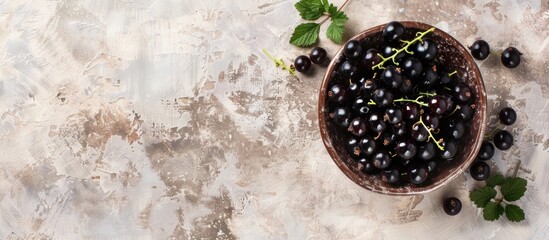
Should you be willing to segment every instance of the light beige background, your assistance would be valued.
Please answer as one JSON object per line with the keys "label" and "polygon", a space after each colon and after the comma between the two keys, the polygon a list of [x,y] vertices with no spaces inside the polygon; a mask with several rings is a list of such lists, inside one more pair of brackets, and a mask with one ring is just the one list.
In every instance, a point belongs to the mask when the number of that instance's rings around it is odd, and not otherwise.
{"label": "light beige background", "polygon": [[[524,52],[523,61],[517,69],[505,69],[494,55],[478,63],[486,83],[491,115],[503,106],[512,106],[518,111],[519,121],[508,129],[515,134],[516,144],[510,151],[495,153],[493,170],[506,174],[518,160],[524,161],[518,175],[529,180],[526,196],[518,202],[526,209],[527,221],[517,224],[506,221],[486,222],[468,199],[468,192],[475,184],[466,173],[447,186],[430,194],[411,197],[391,197],[371,193],[360,188],[345,177],[332,162],[319,138],[316,103],[323,69],[309,77],[299,75],[299,82],[276,67],[259,49],[264,48],[287,61],[308,51],[287,44],[293,29],[301,20],[290,1],[60,0],[0,0],[0,239],[383,239],[549,239],[549,4],[547,0],[391,1],[352,0],[344,9],[349,17],[347,36],[352,36],[367,28],[393,20],[416,20],[434,25],[446,31],[466,45],[482,37],[497,51],[512,45]],[[464,206],[459,216],[449,217],[443,212],[440,201],[450,195],[461,197]],[[319,43],[333,55],[339,47],[322,36]]]}

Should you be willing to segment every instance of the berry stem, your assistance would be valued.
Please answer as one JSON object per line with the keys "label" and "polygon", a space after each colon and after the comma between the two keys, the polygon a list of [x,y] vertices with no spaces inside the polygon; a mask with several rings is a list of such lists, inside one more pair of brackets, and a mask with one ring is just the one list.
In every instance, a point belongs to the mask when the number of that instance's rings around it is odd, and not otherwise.
{"label": "berry stem", "polygon": [[392,101],[395,102],[413,102],[420,105],[420,106],[424,106],[427,107],[428,105],[429,104],[419,101],[418,101],[422,96],[419,97],[415,99],[416,100],[402,98],[394,100]]}
{"label": "berry stem", "polygon": [[499,121],[494,128],[493,128],[491,132],[485,135],[484,137],[486,140],[490,140],[494,137],[493,136],[497,131],[502,129],[503,126]]}
{"label": "berry stem", "polygon": [[[287,70],[291,75],[295,77],[295,68],[292,66],[288,66],[284,63],[283,59],[277,59],[270,54],[266,49],[262,49],[263,52],[274,62],[276,67],[280,67],[279,66],[284,70]],[[298,80],[300,80],[296,78],[298,77],[295,78]]]}
{"label": "berry stem", "polygon": [[368,103],[368,105],[376,105],[376,104],[371,98]]}
{"label": "berry stem", "polygon": [[375,70],[375,68],[382,69],[384,69],[383,64],[390,59],[392,60],[394,64],[398,66],[400,64],[396,62],[395,57],[399,54],[404,51],[408,53],[412,53],[407,48],[416,42],[419,41],[427,34],[434,31],[435,29],[436,28],[432,28],[424,32],[420,32],[416,33],[416,38],[410,41],[402,40],[400,41],[406,44],[400,49],[394,49],[392,50],[396,50],[394,54],[387,58],[382,57],[380,54],[377,55],[381,57],[382,61],[378,64],[372,67],[372,70]]}
{"label": "berry stem", "polygon": [[457,71],[456,69],[454,72],[453,70],[453,72],[448,74],[449,78],[450,77],[458,72]]}
{"label": "berry stem", "polygon": [[422,95],[430,97],[438,95],[435,93],[421,92],[420,91],[419,95]]}
{"label": "berry stem", "polygon": [[432,139],[440,150],[443,151],[444,151],[444,147],[439,143],[440,140],[435,139],[434,135],[433,137],[431,130],[433,129],[427,127],[423,121],[422,120],[422,116],[420,115],[419,121],[416,123],[419,123],[427,130],[429,135],[429,139]]}

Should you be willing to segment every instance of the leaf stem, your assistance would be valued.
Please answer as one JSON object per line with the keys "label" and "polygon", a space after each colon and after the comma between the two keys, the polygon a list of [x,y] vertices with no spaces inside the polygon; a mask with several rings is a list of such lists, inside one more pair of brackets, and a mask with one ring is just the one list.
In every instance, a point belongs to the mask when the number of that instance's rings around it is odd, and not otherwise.
{"label": "leaf stem", "polygon": [[[321,25],[329,19],[333,17],[332,16],[328,14],[326,17],[327,18],[325,18],[320,22],[317,24]],[[338,12],[342,11],[340,10],[351,0],[347,0],[339,7]]]}
{"label": "leaf stem", "polygon": [[394,54],[387,58],[382,57],[382,61],[378,64],[372,67],[372,70],[375,70],[375,68],[382,69],[384,69],[383,64],[390,59],[398,66],[399,64],[395,61],[395,57],[399,54],[404,51],[408,53],[410,53],[409,49],[407,48],[416,42],[419,41],[427,34],[434,31],[435,29],[434,27],[424,32],[420,32],[416,33],[416,38],[410,41],[401,40],[401,42],[405,43],[405,47],[404,45],[401,49],[393,49],[396,50]]}
{"label": "leaf stem", "polygon": [[516,178],[519,168],[520,168],[521,160],[519,160],[516,165],[512,176],[514,178]]}
{"label": "leaf stem", "polygon": [[434,93],[424,92],[420,92],[419,95],[430,96],[435,96],[438,94]]}
{"label": "leaf stem", "polygon": [[427,107],[428,105],[429,104],[419,101],[418,101],[422,96],[419,97],[415,99],[416,100],[402,98],[394,100],[392,101],[395,102],[413,102],[421,106],[423,106]]}

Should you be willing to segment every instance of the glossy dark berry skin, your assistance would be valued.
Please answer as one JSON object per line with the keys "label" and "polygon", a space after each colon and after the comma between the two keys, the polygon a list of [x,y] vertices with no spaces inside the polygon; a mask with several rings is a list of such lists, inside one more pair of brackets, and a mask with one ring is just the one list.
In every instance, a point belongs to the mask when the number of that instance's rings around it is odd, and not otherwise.
{"label": "glossy dark berry skin", "polygon": [[426,69],[421,77],[420,82],[422,89],[426,90],[430,90],[434,88],[438,83],[439,79],[438,75],[433,69],[429,68],[430,69]]}
{"label": "glossy dark berry skin", "polygon": [[348,129],[352,134],[358,137],[364,136],[367,132],[368,127],[367,123],[363,118],[357,117],[350,122]]}
{"label": "glossy dark berry skin", "polygon": [[414,56],[416,56],[420,59],[425,61],[429,61],[435,58],[438,52],[438,48],[435,42],[429,39],[425,39],[425,40],[416,43],[412,49],[414,53]]}
{"label": "glossy dark berry skin", "polygon": [[485,141],[483,141],[478,154],[477,157],[480,160],[488,160],[492,158],[495,152],[495,150],[494,146],[491,142]]}
{"label": "glossy dark berry skin", "polygon": [[493,140],[496,147],[501,150],[508,150],[513,144],[514,140],[512,134],[505,130],[501,130],[495,134]]}
{"label": "glossy dark berry skin", "polygon": [[453,197],[449,197],[443,201],[443,208],[446,214],[453,216],[457,215],[461,210],[462,209],[462,205],[461,201],[457,198]]}
{"label": "glossy dark berry skin", "polygon": [[429,160],[433,159],[434,156],[435,158],[436,152],[436,148],[435,144],[431,141],[430,141],[419,147],[419,148],[416,155],[419,159],[425,160]]}
{"label": "glossy dark berry skin", "polygon": [[486,59],[489,55],[490,53],[490,49],[489,45],[486,41],[482,40],[478,40],[474,42],[469,48],[473,57],[478,60],[482,60]]}
{"label": "glossy dark berry skin", "polygon": [[370,49],[365,53],[363,54],[362,61],[363,66],[367,69],[370,69],[374,66],[380,63],[383,60],[378,56],[378,52],[379,53],[377,49]]}
{"label": "glossy dark berry skin", "polygon": [[338,107],[334,109],[334,110],[330,115],[333,119],[336,124],[342,127],[348,127],[350,123],[350,119],[351,113],[348,108],[344,107]]}
{"label": "glossy dark berry skin", "polygon": [[415,163],[410,166],[408,170],[408,173],[410,180],[411,183],[418,185],[423,183],[428,179],[429,173],[428,169],[426,165],[422,163]]}
{"label": "glossy dark berry skin", "polygon": [[423,121],[427,126],[428,127],[432,129],[438,129],[440,122],[438,115],[434,113],[430,113],[426,115],[425,116]]}
{"label": "glossy dark berry skin", "polygon": [[486,162],[482,161],[476,161],[472,163],[470,169],[470,174],[472,178],[478,181],[482,181],[487,179],[490,175],[491,169],[490,171],[490,167]]}
{"label": "glossy dark berry skin", "polygon": [[414,57],[410,57],[406,59],[405,59],[402,65],[403,73],[412,79],[416,79],[421,74],[423,65],[421,61],[418,59]]}
{"label": "glossy dark berry skin", "polygon": [[386,169],[391,163],[391,159],[388,154],[384,151],[379,151],[375,153],[372,159],[372,161],[375,167],[379,169]]}
{"label": "glossy dark berry skin", "polygon": [[417,149],[415,144],[409,141],[400,141],[402,142],[398,142],[396,146],[396,152],[399,157],[403,159],[410,159],[414,157],[416,155]]}
{"label": "glossy dark berry skin", "polygon": [[343,54],[348,58],[351,59],[356,59],[360,57],[362,53],[362,47],[359,41],[355,40],[350,40],[352,41],[348,41],[344,46]]}
{"label": "glossy dark berry skin", "polygon": [[391,65],[386,68],[382,73],[381,78],[385,85],[386,86],[392,88],[399,88],[399,87],[402,83],[402,76],[400,72],[400,69],[393,65]]}
{"label": "glossy dark berry skin", "polygon": [[466,129],[465,125],[463,121],[459,119],[451,119],[446,123],[448,135],[452,138],[455,139],[460,139],[464,134]]}
{"label": "glossy dark berry skin", "polygon": [[353,102],[352,109],[355,113],[361,116],[365,116],[369,114],[371,110],[370,106],[368,105],[366,100],[364,98],[360,97]]}
{"label": "glossy dark berry skin", "polygon": [[294,61],[294,65],[295,69],[299,72],[304,73],[308,72],[311,66],[311,61],[308,57],[304,55],[299,55]]}
{"label": "glossy dark berry skin", "polygon": [[330,100],[337,103],[341,103],[345,102],[348,98],[348,94],[346,89],[340,85],[334,85],[330,90],[328,93],[328,96]]}
{"label": "glossy dark berry skin", "polygon": [[352,156],[359,156],[361,151],[361,150],[359,146],[359,142],[356,137],[355,139],[354,137],[350,139],[349,139],[347,143],[347,149],[348,153]]}
{"label": "glossy dark berry skin", "polygon": [[379,172],[379,169],[374,166],[371,160],[372,159],[364,158],[360,158],[358,161],[359,169],[366,174],[369,175],[375,174]]}
{"label": "glossy dark berry skin", "polygon": [[396,124],[402,121],[403,117],[403,115],[402,111],[398,108],[389,108],[385,110],[385,115],[384,119],[386,117],[388,122],[391,124]]}
{"label": "glossy dark berry skin", "polygon": [[442,145],[444,148],[444,149],[441,154],[441,157],[444,159],[450,160],[454,157],[457,152],[457,146],[454,141],[448,140],[446,140],[446,141],[442,143]]}
{"label": "glossy dark berry skin", "polygon": [[376,132],[381,132],[385,130],[386,126],[385,122],[383,120],[383,116],[380,114],[376,113],[372,113],[370,116],[369,120],[369,124],[372,130]]}
{"label": "glossy dark berry skin", "polygon": [[429,135],[427,130],[423,125],[419,124],[413,124],[411,128],[411,134],[412,138],[419,142],[423,142],[426,141]]}
{"label": "glossy dark berry skin", "polygon": [[385,170],[381,172],[381,177],[382,181],[383,181],[390,184],[395,184],[399,182],[401,178],[401,173],[397,168],[393,168],[391,169]]}
{"label": "glossy dark berry skin", "polygon": [[469,105],[463,105],[461,106],[460,107],[459,112],[458,114],[461,119],[465,122],[469,122],[472,118],[474,114],[474,109]]}
{"label": "glossy dark berry skin", "polygon": [[375,91],[378,87],[375,81],[370,79],[364,81],[364,84],[362,88],[363,94],[366,98],[371,98],[373,95]]}
{"label": "glossy dark berry skin", "polygon": [[447,108],[447,106],[446,102],[444,98],[440,96],[436,96],[432,98],[431,98],[428,103],[430,109],[432,113],[434,113],[438,115],[441,115],[446,112]]}
{"label": "glossy dark berry skin", "polygon": [[515,110],[509,107],[505,107],[500,111],[499,116],[499,118],[500,122],[506,125],[511,125],[515,123],[517,118],[517,114],[516,114]]}
{"label": "glossy dark berry skin", "polygon": [[376,144],[375,140],[369,137],[364,137],[366,138],[361,139],[358,144],[359,147],[362,152],[363,153],[367,156],[369,156],[373,154],[376,149]]}
{"label": "glossy dark berry skin", "polygon": [[521,61],[521,57],[522,53],[517,50],[516,48],[512,47],[508,47],[502,52],[501,57],[501,61],[505,67],[510,68],[514,68],[518,67]]}
{"label": "glossy dark berry skin", "polygon": [[389,23],[388,23],[383,30],[382,35],[384,38],[386,42],[395,43],[399,41],[404,34],[405,30],[404,26],[398,22],[394,21]]}
{"label": "glossy dark berry skin", "polygon": [[411,102],[407,102],[404,106],[403,109],[403,113],[404,119],[410,121],[410,122],[414,122],[418,120],[419,118],[419,106],[416,104]]}
{"label": "glossy dark berry skin", "polygon": [[462,103],[466,103],[470,100],[473,95],[471,88],[468,85],[464,83],[459,83],[455,85],[453,89],[453,93],[454,97]]}
{"label": "glossy dark berry skin", "polygon": [[309,55],[310,60],[314,63],[317,64],[323,64],[326,62],[327,58],[327,52],[324,48],[318,47],[314,47],[311,51]]}
{"label": "glossy dark berry skin", "polygon": [[388,106],[393,103],[394,98],[393,94],[388,90],[386,89],[380,88],[382,89],[377,89],[374,93],[373,99],[376,104],[382,107],[384,107]]}
{"label": "glossy dark berry skin", "polygon": [[346,61],[342,63],[340,67],[340,72],[344,77],[349,78],[354,77],[357,72],[357,68],[354,64],[349,61]]}

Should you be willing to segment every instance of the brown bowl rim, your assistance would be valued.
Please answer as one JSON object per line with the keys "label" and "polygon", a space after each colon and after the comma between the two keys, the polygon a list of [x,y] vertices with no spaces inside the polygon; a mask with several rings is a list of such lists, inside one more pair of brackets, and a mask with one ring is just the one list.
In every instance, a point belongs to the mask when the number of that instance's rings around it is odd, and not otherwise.
{"label": "brown bowl rim", "polygon": [[[474,160],[480,149],[485,132],[486,124],[486,108],[487,100],[484,82],[478,66],[466,48],[457,40],[447,33],[431,25],[419,22],[409,21],[399,21],[405,28],[412,27],[427,30],[434,27],[435,29],[433,33],[449,41],[452,46],[456,47],[459,52],[472,67],[472,70],[479,79],[478,90],[481,105],[477,109],[477,115],[480,111],[481,117],[480,133],[473,141],[477,143],[472,148],[473,154],[459,165],[456,170],[441,180],[427,186],[412,186],[406,189],[410,191],[402,191],[402,188],[385,188],[382,190],[371,186],[360,180],[360,176],[356,175],[342,159],[340,158],[332,144],[331,140],[328,136],[328,131],[324,112],[326,103],[326,90],[330,81],[330,76],[342,53],[343,47],[341,47],[332,59],[323,78],[319,94],[318,109],[319,125],[321,137],[328,152],[334,162],[347,177],[360,186],[373,192],[390,195],[397,195],[404,196],[428,193],[443,186],[454,179],[465,171]],[[362,40],[367,36],[382,30],[386,24],[382,24],[366,30],[356,35],[348,40]]]}

